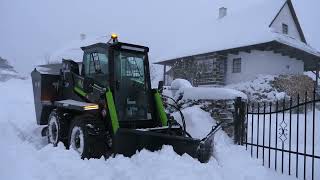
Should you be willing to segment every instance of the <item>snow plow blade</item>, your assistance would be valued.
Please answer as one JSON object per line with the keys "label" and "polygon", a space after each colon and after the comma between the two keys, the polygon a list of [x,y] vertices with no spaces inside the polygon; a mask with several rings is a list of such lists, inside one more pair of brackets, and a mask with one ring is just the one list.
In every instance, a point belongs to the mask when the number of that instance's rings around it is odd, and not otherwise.
{"label": "snow plow blade", "polygon": [[212,148],[210,139],[203,140],[195,139],[188,137],[179,136],[171,135],[163,133],[148,131],[139,130],[131,129],[122,129],[120,128],[115,135],[113,141],[113,152],[116,154],[122,154],[125,156],[129,157],[133,155],[138,151],[143,150],[141,149],[146,149],[150,151],[156,151],[161,149],[163,145],[171,145],[176,153],[180,155],[186,153],[203,163],[208,162],[208,161],[212,155]]}

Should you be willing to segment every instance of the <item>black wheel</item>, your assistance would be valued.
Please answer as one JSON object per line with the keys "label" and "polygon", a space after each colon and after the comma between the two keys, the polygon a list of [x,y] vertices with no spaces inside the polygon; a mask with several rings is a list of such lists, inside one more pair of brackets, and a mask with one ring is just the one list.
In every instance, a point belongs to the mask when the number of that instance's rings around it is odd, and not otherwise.
{"label": "black wheel", "polygon": [[109,147],[108,149],[107,143],[106,132],[104,129],[102,124],[97,123],[98,120],[93,117],[95,116],[87,115],[82,115],[74,118],[71,124],[69,134],[69,148],[74,150],[80,154],[81,158],[99,158],[104,155],[107,154]]}
{"label": "black wheel", "polygon": [[47,131],[48,143],[54,144],[52,145],[57,146],[59,141],[63,142],[65,146],[67,145],[66,136],[66,132],[68,128],[67,126],[66,128],[66,124],[67,123],[63,122],[63,118],[61,114],[55,108],[50,114],[48,120],[48,129]]}

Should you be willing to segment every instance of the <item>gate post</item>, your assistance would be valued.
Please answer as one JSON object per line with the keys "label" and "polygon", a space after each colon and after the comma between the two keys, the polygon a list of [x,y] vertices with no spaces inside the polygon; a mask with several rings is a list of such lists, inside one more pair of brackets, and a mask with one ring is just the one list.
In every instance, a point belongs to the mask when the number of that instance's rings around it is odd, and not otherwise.
{"label": "gate post", "polygon": [[245,103],[243,102],[241,97],[237,97],[235,100],[234,107],[235,110],[234,115],[234,143],[239,145],[243,145],[244,140],[245,126]]}

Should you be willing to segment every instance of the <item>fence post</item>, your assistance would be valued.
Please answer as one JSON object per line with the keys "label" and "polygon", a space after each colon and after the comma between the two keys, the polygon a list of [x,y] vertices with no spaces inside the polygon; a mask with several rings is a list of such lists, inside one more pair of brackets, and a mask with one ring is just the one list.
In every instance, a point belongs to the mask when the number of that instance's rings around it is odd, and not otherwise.
{"label": "fence post", "polygon": [[234,127],[234,143],[236,144],[243,145],[244,140],[245,126],[245,103],[243,102],[241,97],[237,97],[235,100],[234,109],[235,109],[234,116],[234,123],[233,121]]}

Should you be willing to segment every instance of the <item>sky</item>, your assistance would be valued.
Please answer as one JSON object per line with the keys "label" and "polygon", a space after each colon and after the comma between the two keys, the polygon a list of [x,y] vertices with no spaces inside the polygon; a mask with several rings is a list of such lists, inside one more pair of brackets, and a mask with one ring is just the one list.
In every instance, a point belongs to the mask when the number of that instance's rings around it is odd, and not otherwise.
{"label": "sky", "polygon": [[[222,6],[230,7],[235,6],[241,10],[242,5],[245,9],[246,2],[254,3],[261,0],[165,0],[158,1],[146,0],[137,0],[133,1],[127,0],[56,0],[52,1],[38,0],[0,0],[0,56],[9,60],[9,62],[15,66],[17,70],[23,73],[27,73],[31,71],[35,65],[43,63],[45,59],[52,56],[61,49],[73,42],[80,39],[80,34],[83,33],[90,37],[99,38],[106,42],[109,39],[100,37],[107,36],[114,32],[118,33],[121,41],[126,41],[143,45],[150,46],[150,50],[152,54],[151,61],[157,61],[160,56],[171,51],[175,51],[181,47],[178,43],[174,41],[174,36],[188,28],[188,32],[194,33],[194,37],[189,37],[191,43],[193,38],[199,38],[196,29],[205,28],[208,22],[216,20],[218,13],[218,8]],[[320,0],[292,0],[307,40],[310,45],[320,50],[320,13],[318,8],[320,5]],[[194,31],[187,25],[191,22],[198,22]],[[172,31],[179,28],[179,32]]]}

